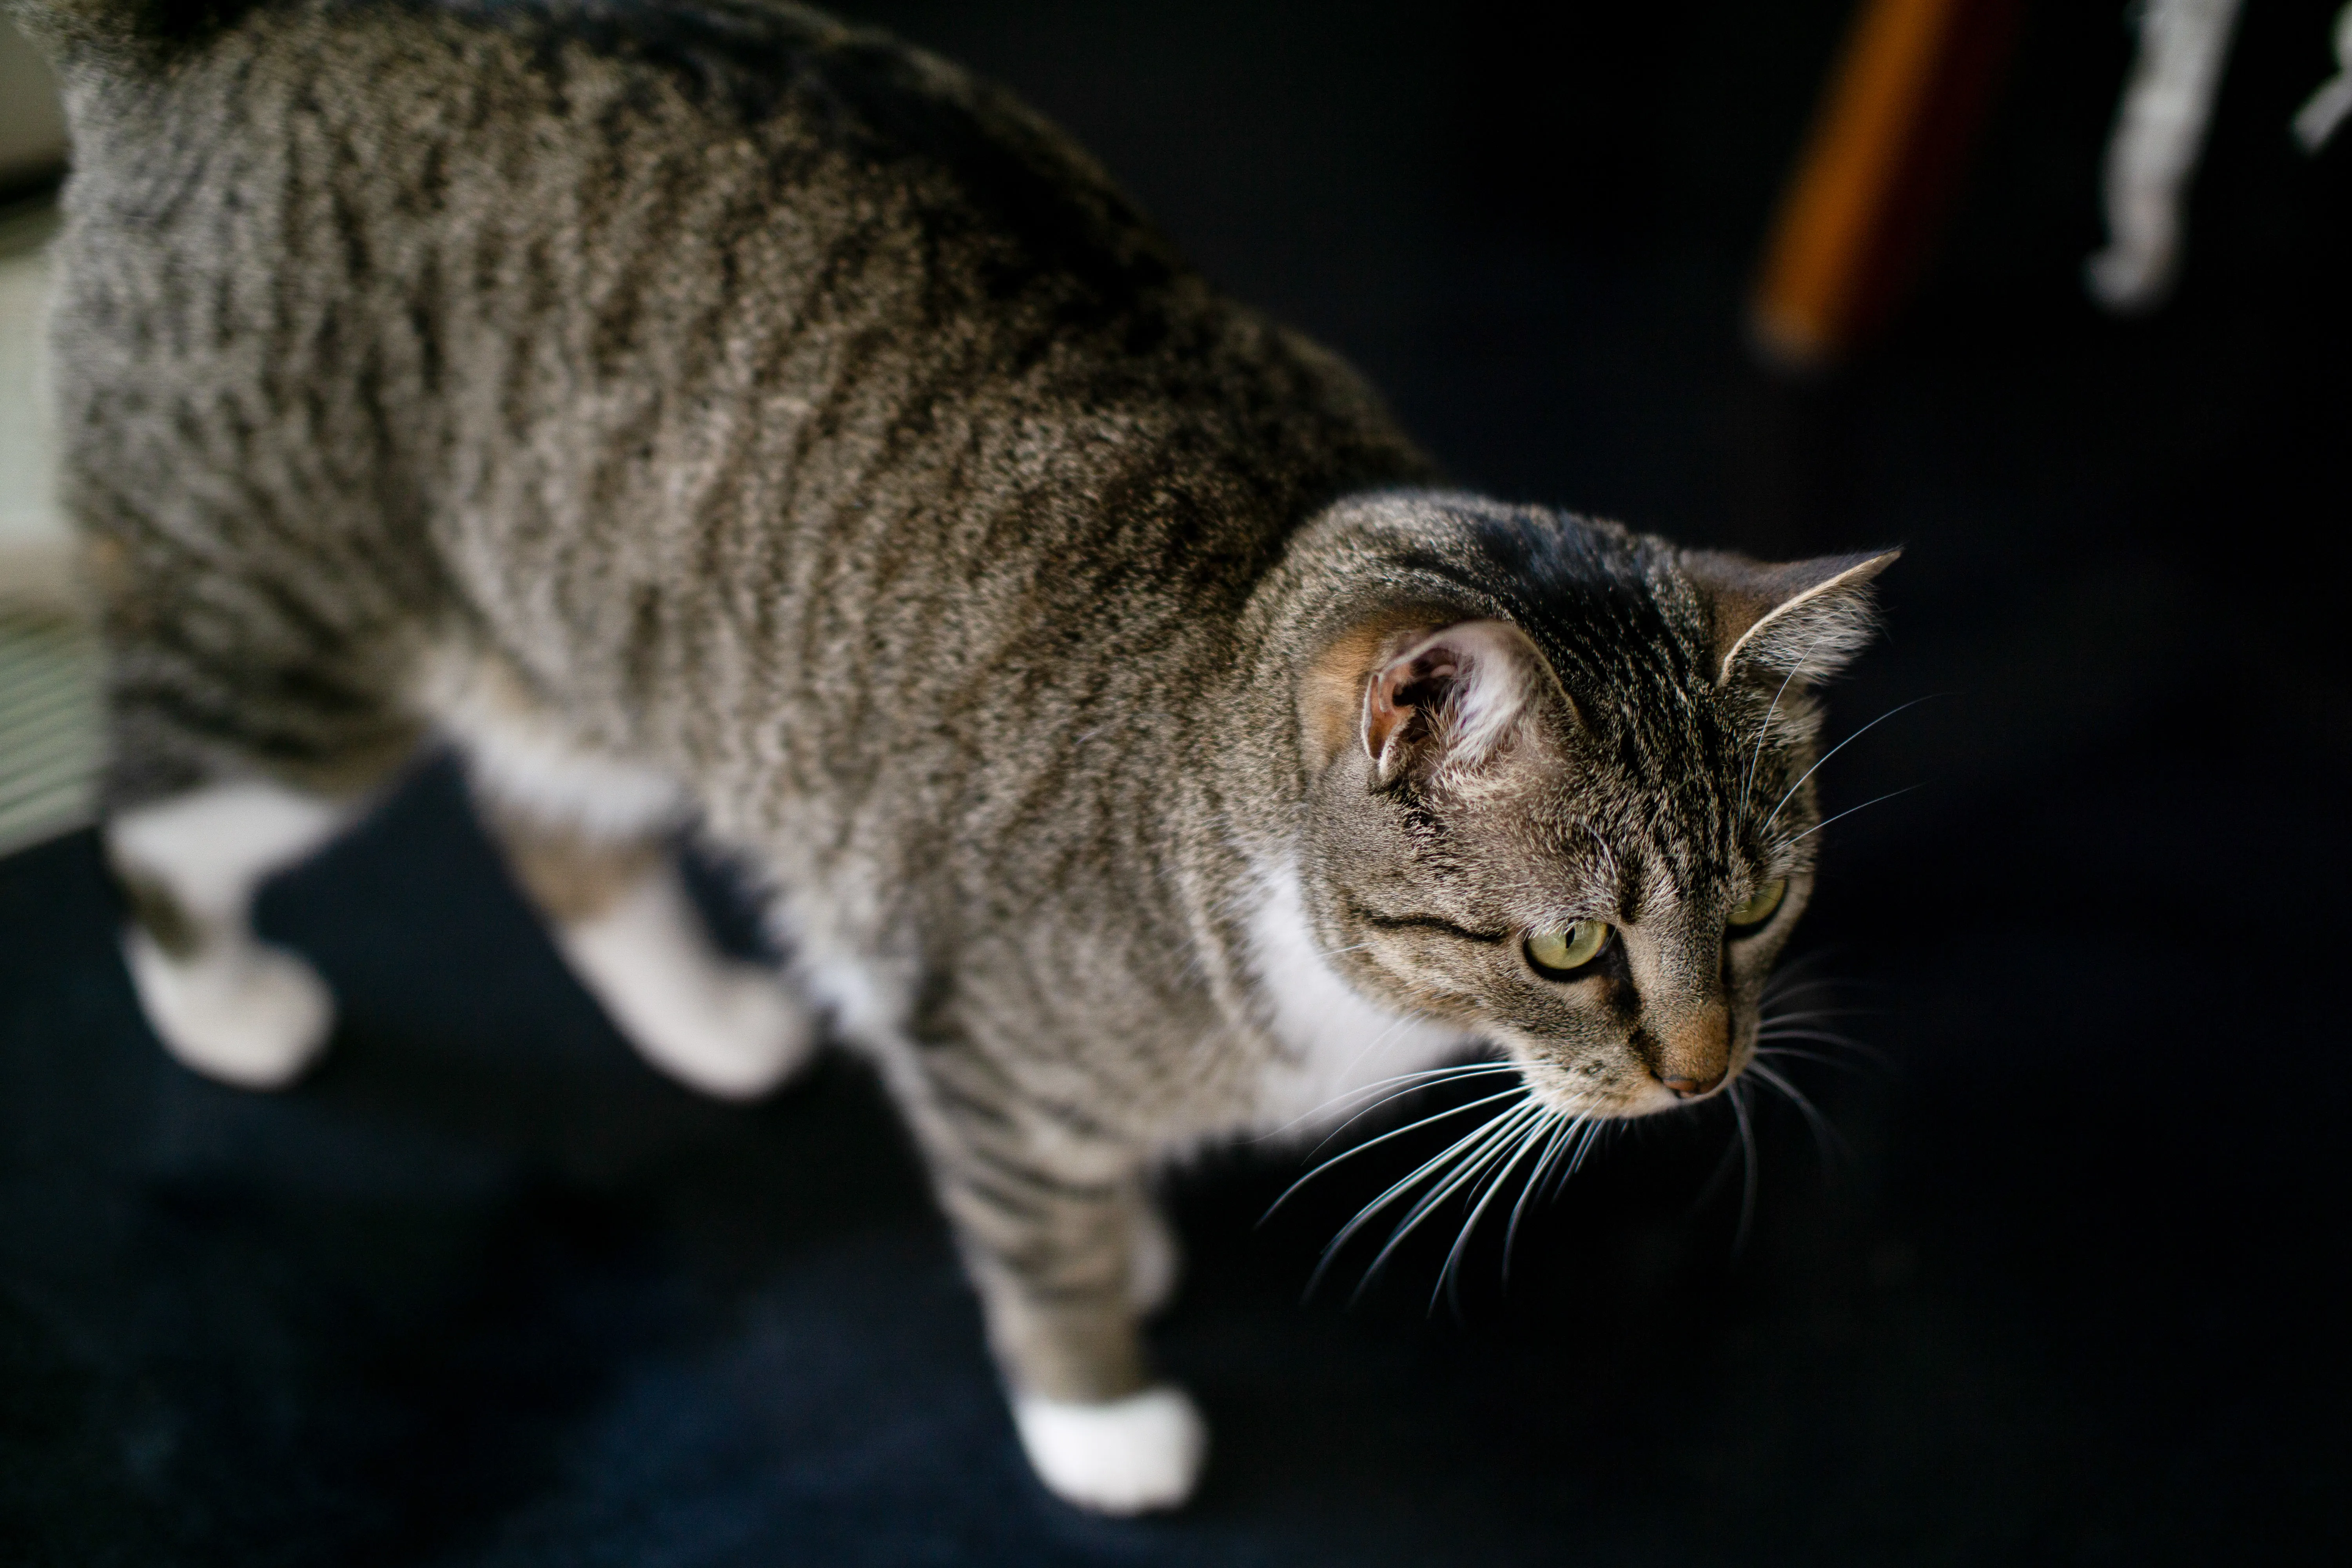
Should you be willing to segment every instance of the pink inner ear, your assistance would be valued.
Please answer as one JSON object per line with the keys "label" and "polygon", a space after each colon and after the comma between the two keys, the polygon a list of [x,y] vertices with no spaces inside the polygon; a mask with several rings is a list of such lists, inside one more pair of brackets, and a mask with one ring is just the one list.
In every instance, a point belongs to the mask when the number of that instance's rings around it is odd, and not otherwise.
{"label": "pink inner ear", "polygon": [[1419,649],[1393,660],[1372,676],[1367,697],[1364,740],[1368,754],[1377,762],[1382,757],[1393,735],[1421,709],[1440,706],[1463,664],[1454,649],[1441,645]]}
{"label": "pink inner ear", "polygon": [[1376,763],[1380,760],[1394,732],[1411,716],[1412,709],[1398,707],[1394,700],[1394,686],[1388,668],[1374,671],[1368,680],[1362,731],[1362,741],[1368,756]]}
{"label": "pink inner ear", "polygon": [[1366,690],[1362,731],[1365,749],[1383,777],[1392,776],[1402,756],[1391,748],[1412,743],[1417,737],[1402,731],[1417,712],[1431,722],[1443,711],[1453,721],[1446,727],[1450,744],[1474,759],[1493,747],[1522,706],[1524,682],[1514,650],[1524,642],[1524,635],[1502,623],[1473,621],[1441,629],[1395,657],[1373,674]]}

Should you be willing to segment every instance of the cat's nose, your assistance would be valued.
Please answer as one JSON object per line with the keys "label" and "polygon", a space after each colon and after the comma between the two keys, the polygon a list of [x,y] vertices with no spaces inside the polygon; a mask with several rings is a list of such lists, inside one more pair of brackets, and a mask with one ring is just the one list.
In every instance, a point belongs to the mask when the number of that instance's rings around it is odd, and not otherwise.
{"label": "cat's nose", "polygon": [[1660,1082],[1677,1097],[1687,1099],[1708,1093],[1723,1082],[1728,1071],[1731,1023],[1727,1008],[1718,1003],[1701,1009],[1664,1031],[1654,1070]]}
{"label": "cat's nose", "polygon": [[1691,1098],[1706,1093],[1719,1085],[1726,1075],[1725,1070],[1717,1070],[1713,1076],[1703,1079],[1683,1077],[1665,1078],[1661,1080],[1667,1089],[1680,1098]]}

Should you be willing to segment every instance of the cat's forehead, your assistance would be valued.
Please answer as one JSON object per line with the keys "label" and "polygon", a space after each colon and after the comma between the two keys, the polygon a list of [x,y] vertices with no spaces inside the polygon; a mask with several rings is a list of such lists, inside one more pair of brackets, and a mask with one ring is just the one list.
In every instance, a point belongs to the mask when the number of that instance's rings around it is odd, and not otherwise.
{"label": "cat's forehead", "polygon": [[[1486,840],[1486,858],[1536,898],[1565,889],[1602,892],[1625,912],[1659,910],[1719,893],[1742,859],[1742,793],[1754,787],[1743,715],[1703,690],[1689,698],[1601,703],[1563,679],[1577,712],[1552,716],[1553,742],[1520,760],[1515,788],[1484,804],[1467,826]],[[1774,778],[1781,770],[1759,766],[1754,777]]]}
{"label": "cat's forehead", "polygon": [[1656,768],[1643,781],[1587,773],[1557,781],[1558,806],[1549,817],[1546,860],[1572,880],[1603,892],[1623,913],[1654,912],[1717,892],[1733,872],[1736,852],[1733,802],[1719,778],[1703,772]]}

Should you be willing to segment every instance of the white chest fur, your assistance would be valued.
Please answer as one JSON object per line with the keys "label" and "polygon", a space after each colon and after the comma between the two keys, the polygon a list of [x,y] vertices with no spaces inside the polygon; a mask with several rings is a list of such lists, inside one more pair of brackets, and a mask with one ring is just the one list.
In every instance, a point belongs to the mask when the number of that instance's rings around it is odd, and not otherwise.
{"label": "white chest fur", "polygon": [[1249,920],[1253,965],[1270,1023],[1288,1051],[1262,1084],[1260,1102],[1267,1125],[1313,1133],[1363,1109],[1380,1098],[1371,1086],[1465,1056],[1477,1042],[1453,1026],[1394,1012],[1366,998],[1350,985],[1326,954],[1306,910],[1297,868],[1286,861],[1265,870],[1260,879],[1262,895]]}

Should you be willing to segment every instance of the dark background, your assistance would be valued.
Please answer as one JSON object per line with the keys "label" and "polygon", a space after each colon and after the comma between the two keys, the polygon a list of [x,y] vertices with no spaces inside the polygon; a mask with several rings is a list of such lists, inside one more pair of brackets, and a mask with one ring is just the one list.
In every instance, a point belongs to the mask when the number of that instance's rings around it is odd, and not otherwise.
{"label": "dark background", "polygon": [[2328,4],[2249,5],[2195,194],[2182,287],[2157,316],[2117,322],[2084,302],[2079,263],[2097,243],[2096,165],[2131,46],[2116,5],[2033,5],[1944,241],[1889,334],[1840,374],[1795,384],[1759,372],[1742,346],[1742,295],[1848,11],[1839,1],[1556,5],[907,3],[849,7],[1010,83],[1086,140],[1218,280],[1354,356],[1465,483],[1766,554],[1908,544],[1885,584],[1891,635],[1834,700],[1841,733],[1917,697],[1824,770],[1831,810],[1920,785],[1839,824],[1801,944],[1879,1056],[1794,1067],[1846,1146],[1824,1158],[1799,1113],[1765,1108],[1750,1233],[1722,1110],[1619,1135],[1521,1233],[1507,1288],[1494,1225],[1468,1257],[1458,1306],[1427,1307],[1452,1221],[1346,1306],[1364,1256],[1300,1306],[1321,1243],[1412,1156],[1350,1161],[1259,1227],[1300,1160],[1269,1149],[1220,1154],[1175,1184],[1192,1271],[1159,1342],[1216,1424],[1213,1465],[1196,1506],[1166,1521],[1084,1520],[1047,1500],[1024,1470],[940,1226],[871,1081],[843,1062],[751,1111],[700,1102],[640,1068],[566,978],[434,771],[352,841],[268,897],[264,927],[317,956],[346,1005],[333,1054],[296,1092],[254,1098],[190,1078],[146,1037],[110,943],[119,913],[88,834],[0,863],[0,1560],[26,1563],[1644,1563],[2321,1562],[2346,1551],[2346,543],[2352,447],[2352,131],[2309,160],[2284,125],[2328,69]]}

